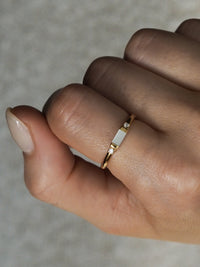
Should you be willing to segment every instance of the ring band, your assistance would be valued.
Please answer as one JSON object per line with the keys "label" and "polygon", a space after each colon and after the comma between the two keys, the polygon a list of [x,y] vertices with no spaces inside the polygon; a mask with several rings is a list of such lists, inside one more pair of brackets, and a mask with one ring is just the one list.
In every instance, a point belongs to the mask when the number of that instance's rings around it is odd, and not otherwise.
{"label": "ring band", "polygon": [[123,126],[118,130],[111,143],[108,150],[103,162],[101,165],[101,168],[104,169],[106,168],[109,160],[113,154],[118,149],[125,137],[128,131],[136,116],[132,114],[131,114],[127,120],[127,121],[124,122]]}

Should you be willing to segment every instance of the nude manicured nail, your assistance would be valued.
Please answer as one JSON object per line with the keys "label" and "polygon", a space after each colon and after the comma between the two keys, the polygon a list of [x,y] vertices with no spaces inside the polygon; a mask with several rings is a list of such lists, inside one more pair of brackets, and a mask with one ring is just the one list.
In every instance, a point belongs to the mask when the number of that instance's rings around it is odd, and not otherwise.
{"label": "nude manicured nail", "polygon": [[34,146],[32,138],[29,131],[28,127],[12,113],[12,109],[10,108],[9,107],[6,111],[6,116],[7,122],[11,135],[17,144],[21,149],[22,151],[26,153],[30,153],[34,150]]}

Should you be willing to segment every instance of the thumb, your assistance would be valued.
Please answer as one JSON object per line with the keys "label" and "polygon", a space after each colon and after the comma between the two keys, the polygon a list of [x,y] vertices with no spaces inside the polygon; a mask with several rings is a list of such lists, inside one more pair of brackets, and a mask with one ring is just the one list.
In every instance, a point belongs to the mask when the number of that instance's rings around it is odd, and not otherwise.
{"label": "thumb", "polygon": [[122,205],[125,211],[128,207],[127,201],[128,190],[119,180],[114,178],[110,172],[103,170],[92,164],[72,154],[68,146],[60,141],[51,131],[44,117],[41,112],[32,107],[26,106],[19,106],[12,109],[7,109],[6,116],[9,128],[12,136],[24,153],[24,175],[26,185],[32,195],[41,200],[50,203],[68,211],[72,212],[86,219],[105,231],[118,233],[123,226],[128,230],[127,225],[127,219],[125,215],[121,216],[117,211],[118,219],[116,219],[116,212],[118,200],[120,195],[120,209]]}
{"label": "thumb", "polygon": [[63,172],[67,177],[73,167],[75,159],[68,147],[58,140],[49,129],[44,118],[41,113],[33,107],[25,106],[19,106],[12,109],[8,107],[6,114],[7,121],[11,134],[13,138],[24,153],[23,154],[25,167],[24,165],[25,182],[31,193],[39,198],[53,202],[54,195],[50,194],[46,197],[47,191],[54,187],[54,191],[56,186],[63,183],[65,179]]}

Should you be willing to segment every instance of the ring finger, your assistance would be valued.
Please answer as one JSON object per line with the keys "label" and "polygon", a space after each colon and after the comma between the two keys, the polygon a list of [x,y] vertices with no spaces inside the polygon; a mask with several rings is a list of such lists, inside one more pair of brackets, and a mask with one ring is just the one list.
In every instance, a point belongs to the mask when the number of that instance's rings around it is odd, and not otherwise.
{"label": "ring finger", "polygon": [[198,71],[200,67],[200,47],[199,42],[186,37],[183,35],[162,30],[152,29],[143,29],[136,32],[132,37],[128,43],[126,47],[124,56],[127,61],[135,63],[168,79],[183,86],[192,90],[200,91],[200,77]]}
{"label": "ring finger", "polygon": [[189,38],[194,40],[200,42],[200,19],[189,19],[185,21],[177,28],[176,33],[181,34],[185,36],[189,37]]}

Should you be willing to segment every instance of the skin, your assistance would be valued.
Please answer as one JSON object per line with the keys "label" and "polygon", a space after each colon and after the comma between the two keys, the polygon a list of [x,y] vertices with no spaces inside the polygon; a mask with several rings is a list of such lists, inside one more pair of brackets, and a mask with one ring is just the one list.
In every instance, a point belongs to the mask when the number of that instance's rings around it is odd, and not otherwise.
{"label": "skin", "polygon": [[[32,107],[26,106],[15,107],[12,112],[27,125],[30,131],[34,142],[35,148],[32,154],[24,154],[24,164],[25,182],[31,194],[41,200],[81,216],[104,231],[113,234],[197,244],[200,243],[200,76],[200,20],[190,19],[182,23],[174,33],[155,29],[142,29],[134,34],[125,48],[124,58],[104,57],[96,59],[87,70],[82,84],[71,84],[57,91],[49,98],[41,112]],[[129,113],[135,114],[136,118],[127,135],[117,152],[113,154],[108,164],[108,168],[103,170],[71,153],[69,146],[79,151],[96,162],[101,163],[116,132],[127,118]]]}

